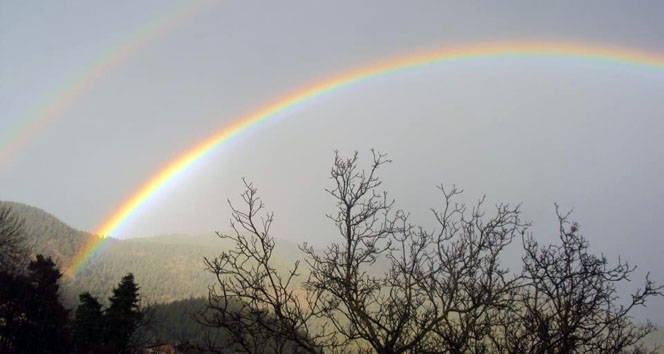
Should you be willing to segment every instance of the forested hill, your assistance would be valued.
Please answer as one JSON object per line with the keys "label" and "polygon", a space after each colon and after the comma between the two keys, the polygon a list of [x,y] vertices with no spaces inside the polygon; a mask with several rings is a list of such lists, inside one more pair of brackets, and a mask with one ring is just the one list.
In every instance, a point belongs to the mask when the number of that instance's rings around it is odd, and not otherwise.
{"label": "forested hill", "polygon": [[13,214],[23,220],[23,230],[27,239],[26,243],[30,248],[33,254],[43,254],[51,256],[58,265],[63,266],[69,263],[76,253],[89,238],[94,236],[87,232],[74,229],[46,211],[21,203],[6,201],[0,201],[0,207],[6,207],[10,208]]}
{"label": "forested hill", "polygon": [[[190,243],[178,243],[168,242],[172,237],[157,237],[165,242],[149,238],[120,240],[104,240],[102,245],[95,255],[88,260],[69,282],[64,290],[66,297],[71,298],[84,291],[88,291],[103,300],[109,296],[112,288],[125,273],[132,272],[140,288],[142,299],[150,303],[161,302],[168,302],[180,299],[207,295],[207,285],[211,285],[214,279],[204,270],[203,257],[214,257],[222,246],[212,247],[196,244],[198,237],[192,237]],[[177,239],[184,236],[172,236]]]}
{"label": "forested hill", "polygon": [[[149,303],[164,303],[176,300],[207,295],[208,286],[214,284],[214,278],[204,270],[203,257],[214,257],[222,250],[231,246],[228,242],[219,238],[212,232],[205,235],[165,235],[121,240],[109,238],[104,240],[101,247],[82,267],[75,275],[73,279],[65,279],[63,286],[63,301],[68,305],[75,305],[78,301],[78,294],[87,291],[105,301],[110,295],[113,288],[125,273],[132,272],[139,286],[143,301]],[[43,210],[23,204],[12,202],[0,202],[0,206],[8,206],[16,216],[23,220],[27,244],[31,245],[33,253],[51,256],[60,267],[69,264],[77,251],[92,234],[74,229]],[[276,266],[286,269],[290,263],[284,260],[291,259],[298,247],[291,243],[279,241],[279,247],[275,255]]]}

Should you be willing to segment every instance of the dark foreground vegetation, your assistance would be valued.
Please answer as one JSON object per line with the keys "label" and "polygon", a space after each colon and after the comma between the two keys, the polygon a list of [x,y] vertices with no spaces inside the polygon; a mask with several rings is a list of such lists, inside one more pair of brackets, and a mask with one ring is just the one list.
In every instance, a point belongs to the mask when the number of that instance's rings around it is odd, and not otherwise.
{"label": "dark foreground vegetation", "polygon": [[[654,353],[656,348],[646,348],[640,341],[655,328],[651,323],[636,325],[629,313],[652,297],[662,296],[662,287],[646,277],[642,286],[627,297],[619,297],[616,286],[629,278],[635,268],[621,261],[612,264],[603,256],[594,255],[569,214],[556,209],[559,222],[559,242],[547,246],[538,243],[521,217],[520,207],[501,204],[488,211],[482,200],[471,206],[458,202],[461,189],[439,187],[443,207],[431,211],[436,228],[430,229],[410,223],[408,212],[395,209],[393,200],[382,190],[378,172],[387,161],[384,155],[374,153],[367,169],[360,168],[357,154],[345,159],[336,155],[331,171],[331,187],[327,190],[335,203],[337,211],[327,216],[339,232],[338,240],[324,248],[300,245],[302,257],[288,266],[274,259],[275,241],[270,232],[274,214],[266,211],[255,187],[246,181],[241,205],[231,204],[233,232],[217,234],[229,245],[213,256],[205,256],[202,260],[211,281],[207,296],[146,307],[142,302],[138,284],[131,272],[122,277],[106,302],[84,291],[71,311],[61,304],[60,288],[61,274],[52,258],[36,255],[24,236],[26,226],[7,208],[0,208],[0,353],[131,353],[164,352],[219,353],[532,353],[550,354],[577,353]],[[522,248],[522,266],[519,272],[510,272],[502,263],[506,248],[513,244]]]}

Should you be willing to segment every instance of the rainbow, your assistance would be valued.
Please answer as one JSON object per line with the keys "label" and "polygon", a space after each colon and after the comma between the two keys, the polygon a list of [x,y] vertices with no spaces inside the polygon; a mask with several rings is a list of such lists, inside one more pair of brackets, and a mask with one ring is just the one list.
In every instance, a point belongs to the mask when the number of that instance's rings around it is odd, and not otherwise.
{"label": "rainbow", "polygon": [[65,273],[75,275],[77,271],[102,243],[105,235],[110,235],[153,196],[161,190],[165,185],[174,180],[190,166],[198,161],[211,151],[221,146],[230,139],[292,107],[353,84],[371,79],[375,77],[432,64],[440,64],[473,59],[517,58],[560,58],[631,65],[660,71],[664,70],[664,56],[632,49],[576,43],[558,42],[505,42],[468,46],[461,46],[426,52],[381,62],[322,81],[280,99],[236,120],[213,135],[200,142],[174,160],[153,176],[123,203],[95,232],[99,237],[92,239],[80,249]]}
{"label": "rainbow", "polygon": [[99,81],[110,73],[113,69],[129,59],[147,45],[163,37],[174,29],[187,22],[209,7],[213,2],[209,0],[201,1],[185,1],[161,13],[152,21],[144,25],[119,44],[99,56],[41,104],[32,109],[31,113],[16,126],[0,137],[0,170],[9,162],[11,158],[37,134],[56,118],[60,116],[77,101]]}

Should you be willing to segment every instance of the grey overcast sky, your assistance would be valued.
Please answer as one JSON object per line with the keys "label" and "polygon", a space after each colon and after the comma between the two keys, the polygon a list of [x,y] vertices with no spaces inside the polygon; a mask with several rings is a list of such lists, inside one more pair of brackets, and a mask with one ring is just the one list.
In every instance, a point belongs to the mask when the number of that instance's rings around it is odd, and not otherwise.
{"label": "grey overcast sky", "polygon": [[[332,238],[335,230],[323,215],[334,207],[322,188],[329,186],[327,176],[335,148],[347,155],[358,149],[366,160],[370,146],[389,154],[394,162],[381,172],[399,207],[412,211],[414,220],[431,226],[428,210],[440,201],[434,186],[441,183],[461,185],[469,202],[486,193],[490,201],[521,202],[537,238],[551,239],[556,233],[553,202],[571,209],[593,247],[615,260],[618,254],[652,271],[655,278],[664,281],[664,236],[661,225],[664,191],[664,71],[608,63],[542,58],[538,59],[488,60],[429,66],[385,76],[340,90],[309,102],[242,135],[215,151],[160,193],[113,236],[120,238],[174,232],[198,233],[227,228],[229,212],[224,200],[237,198],[242,189],[240,177],[245,176],[257,185],[268,207],[276,212],[276,236],[298,242],[324,243]],[[0,199],[18,201],[45,209],[78,229],[93,230],[150,176],[188,147],[248,112],[320,79],[383,59],[446,46],[508,40],[563,40],[620,46],[664,54],[664,1],[393,1],[262,1],[222,1],[143,46],[105,75],[20,150],[0,174]],[[0,1],[0,133],[20,125],[33,108],[49,99],[79,72],[179,2],[171,1]]]}

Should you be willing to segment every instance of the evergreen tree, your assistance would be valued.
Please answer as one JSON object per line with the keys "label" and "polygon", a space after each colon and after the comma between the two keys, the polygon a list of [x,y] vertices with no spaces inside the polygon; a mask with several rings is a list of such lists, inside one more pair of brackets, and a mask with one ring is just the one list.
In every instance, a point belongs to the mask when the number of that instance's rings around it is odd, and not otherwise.
{"label": "evergreen tree", "polygon": [[0,353],[13,353],[20,352],[18,343],[22,333],[28,325],[28,320],[26,317],[28,302],[26,301],[30,296],[32,292],[26,276],[18,274],[11,274],[8,272],[0,271]]}
{"label": "evergreen tree", "polygon": [[36,258],[28,264],[28,276],[16,276],[11,280],[13,289],[9,294],[11,298],[12,312],[12,322],[8,324],[8,331],[11,335],[11,342],[7,347],[9,353],[29,353],[33,354],[40,353],[69,353],[71,344],[68,322],[68,312],[59,301],[59,281],[61,274],[50,257],[46,258],[38,254]]}
{"label": "evergreen tree", "polygon": [[74,341],[76,352],[81,354],[86,353],[95,353],[99,352],[103,341],[104,317],[101,305],[97,299],[87,292],[79,295],[80,303],[77,308],[75,313],[74,328]]}
{"label": "evergreen tree", "polygon": [[133,335],[141,324],[142,314],[139,307],[140,301],[139,292],[139,288],[135,282],[134,277],[132,273],[128,273],[122,279],[116,288],[113,289],[113,295],[109,298],[110,305],[106,312],[107,321],[106,336],[106,340],[107,346],[110,352],[119,353],[126,352]]}

